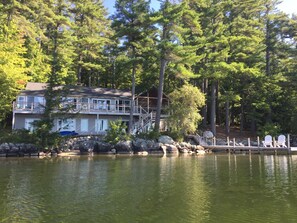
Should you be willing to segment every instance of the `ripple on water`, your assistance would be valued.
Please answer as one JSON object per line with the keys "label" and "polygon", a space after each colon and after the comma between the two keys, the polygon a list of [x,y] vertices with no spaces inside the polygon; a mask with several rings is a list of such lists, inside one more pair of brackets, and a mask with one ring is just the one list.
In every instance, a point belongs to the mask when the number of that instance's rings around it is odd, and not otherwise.
{"label": "ripple on water", "polygon": [[297,206],[297,186],[297,162],[289,157],[275,156],[208,155],[203,157],[190,156],[174,157],[155,157],[137,158],[133,157],[109,158],[103,157],[62,159],[44,160],[32,159],[20,160],[3,159],[0,163],[0,208],[0,222],[165,222],[297,222],[295,207]]}

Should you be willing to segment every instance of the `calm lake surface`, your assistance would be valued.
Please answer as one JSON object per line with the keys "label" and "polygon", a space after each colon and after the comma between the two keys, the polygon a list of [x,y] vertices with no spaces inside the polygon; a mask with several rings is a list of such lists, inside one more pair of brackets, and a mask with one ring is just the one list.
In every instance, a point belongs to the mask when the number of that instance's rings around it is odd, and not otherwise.
{"label": "calm lake surface", "polygon": [[121,157],[109,156],[47,158],[43,159],[33,158],[0,158],[0,222],[130,222],[248,222],[297,222],[297,156],[277,155],[212,155],[203,156],[151,157]]}

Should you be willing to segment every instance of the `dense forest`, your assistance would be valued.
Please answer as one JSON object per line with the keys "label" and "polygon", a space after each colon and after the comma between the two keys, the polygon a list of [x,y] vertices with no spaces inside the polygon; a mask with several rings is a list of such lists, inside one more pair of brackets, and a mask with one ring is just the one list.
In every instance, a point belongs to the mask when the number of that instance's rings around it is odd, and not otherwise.
{"label": "dense forest", "polygon": [[57,84],[80,84],[86,86],[131,89],[133,97],[138,93],[154,86],[158,87],[159,92],[168,94],[187,85],[198,87],[206,95],[206,102],[201,112],[203,119],[199,127],[204,128],[208,127],[216,134],[216,125],[225,126],[227,134],[230,130],[230,126],[238,126],[241,131],[248,130],[254,133],[268,129],[285,133],[297,133],[297,15],[288,15],[277,10],[278,0],[186,0],[180,1],[162,0],[159,11],[151,10],[149,0],[116,0],[114,15],[109,15],[101,0],[0,0],[0,119],[4,127],[8,122],[12,104],[19,90],[25,87],[26,82],[47,82],[52,79]]}

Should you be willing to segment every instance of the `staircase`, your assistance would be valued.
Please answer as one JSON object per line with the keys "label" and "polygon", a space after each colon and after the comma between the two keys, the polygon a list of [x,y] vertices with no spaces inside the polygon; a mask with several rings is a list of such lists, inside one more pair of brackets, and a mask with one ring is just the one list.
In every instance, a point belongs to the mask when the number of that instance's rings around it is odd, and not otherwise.
{"label": "staircase", "polygon": [[151,130],[154,126],[155,120],[155,114],[152,112],[148,112],[142,108],[142,112],[140,116],[138,121],[134,123],[133,128],[133,134],[135,134],[141,132],[147,132]]}

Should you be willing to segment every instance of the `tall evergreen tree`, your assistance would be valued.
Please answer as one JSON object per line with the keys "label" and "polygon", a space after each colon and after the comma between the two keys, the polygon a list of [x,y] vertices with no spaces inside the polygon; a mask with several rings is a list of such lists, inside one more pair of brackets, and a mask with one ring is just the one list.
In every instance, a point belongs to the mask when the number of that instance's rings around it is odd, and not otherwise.
{"label": "tall evergreen tree", "polygon": [[102,0],[82,0],[73,0],[72,3],[71,11],[73,14],[74,19],[73,34],[76,38],[75,43],[75,52],[76,56],[75,63],[77,78],[78,83],[82,83],[86,85],[90,85],[91,79],[98,79],[98,74],[104,70],[103,64],[103,60],[105,60],[103,52],[105,46],[110,42],[111,38],[110,22],[107,18],[107,13],[105,8],[103,7]]}
{"label": "tall evergreen tree", "polygon": [[188,1],[185,1],[181,3],[172,3],[168,0],[166,0],[161,3],[161,7],[157,19],[156,18],[157,23],[160,28],[160,42],[158,46],[160,52],[159,56],[160,60],[159,81],[157,106],[157,110],[155,124],[155,131],[159,132],[162,104],[162,99],[164,87],[164,80],[166,69],[169,66],[174,73],[179,75],[181,82],[185,78],[193,77],[194,75],[191,67],[197,58],[196,52],[196,48],[186,41],[186,40],[195,29],[200,31],[200,27],[195,20],[188,22],[191,17]]}
{"label": "tall evergreen tree", "polygon": [[112,27],[116,30],[116,36],[119,37],[123,48],[127,53],[129,55],[132,73],[132,90],[131,88],[132,95],[130,109],[129,127],[128,130],[130,134],[132,132],[133,120],[134,107],[135,93],[135,78],[137,70],[137,66],[140,62],[142,58],[141,57],[144,50],[145,45],[148,41],[147,36],[148,38],[151,27],[149,20],[149,7],[150,1],[142,0],[117,0],[115,5],[116,11],[112,17],[113,21]]}
{"label": "tall evergreen tree", "polygon": [[[202,53],[205,55],[203,59],[197,66],[198,68],[198,72],[205,78],[206,82],[211,84],[211,88],[210,103],[210,117],[211,131],[216,135],[216,122],[217,104],[219,80],[226,76],[229,67],[227,63],[227,59],[229,50],[228,40],[225,35],[227,27],[224,23],[224,8],[227,2],[223,0],[209,0],[204,2],[199,10],[201,11],[201,24],[203,32],[204,40],[202,49]],[[205,113],[205,118],[207,117]]]}

